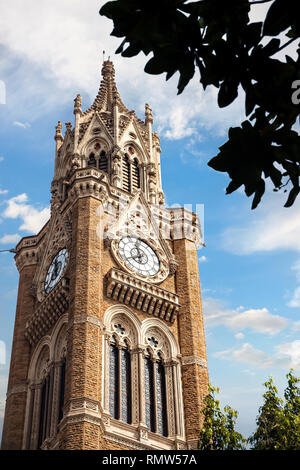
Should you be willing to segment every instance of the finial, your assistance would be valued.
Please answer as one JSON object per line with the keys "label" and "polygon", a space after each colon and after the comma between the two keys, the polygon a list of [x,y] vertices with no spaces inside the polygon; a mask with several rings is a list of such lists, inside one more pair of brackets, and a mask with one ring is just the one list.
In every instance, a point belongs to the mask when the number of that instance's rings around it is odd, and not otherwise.
{"label": "finial", "polygon": [[104,63],[105,59],[105,50],[103,50],[103,62],[101,63]]}
{"label": "finial", "polygon": [[76,98],[74,100],[74,113],[79,112],[81,111],[82,99],[81,95],[79,94],[77,94]]}
{"label": "finial", "polygon": [[145,107],[145,120],[146,124],[149,123],[153,123],[153,119],[152,110],[148,104],[146,102]]}
{"label": "finial", "polygon": [[58,121],[58,123],[56,127],[56,133],[55,138],[56,140],[61,139],[62,139],[62,132],[61,134],[62,128],[62,122],[60,121]]}
{"label": "finial", "polygon": [[66,132],[70,132],[72,127],[72,126],[71,122],[66,122],[65,124],[66,128]]}
{"label": "finial", "polygon": [[108,59],[103,62],[102,71],[102,76],[105,78],[114,78],[115,72],[114,67],[112,62]]}

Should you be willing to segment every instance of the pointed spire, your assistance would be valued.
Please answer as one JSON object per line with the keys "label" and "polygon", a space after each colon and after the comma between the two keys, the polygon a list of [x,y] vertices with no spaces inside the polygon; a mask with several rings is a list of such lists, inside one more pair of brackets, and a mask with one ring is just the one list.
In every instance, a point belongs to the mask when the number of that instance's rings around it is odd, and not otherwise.
{"label": "pointed spire", "polygon": [[102,78],[99,89],[98,93],[92,105],[89,109],[84,112],[84,114],[88,114],[91,110],[106,111],[112,111],[114,103],[119,103],[118,104],[123,111],[128,111],[121,99],[119,94],[117,88],[115,81],[115,71],[113,62],[110,59],[104,60],[104,56],[105,52],[103,50],[103,62],[101,72]]}

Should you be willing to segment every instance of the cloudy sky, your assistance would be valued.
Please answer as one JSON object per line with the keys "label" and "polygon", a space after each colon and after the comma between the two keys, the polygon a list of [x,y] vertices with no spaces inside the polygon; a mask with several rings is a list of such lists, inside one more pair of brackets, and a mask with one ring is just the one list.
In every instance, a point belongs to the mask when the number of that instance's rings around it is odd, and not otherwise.
{"label": "cloudy sky", "polygon": [[[289,209],[282,208],[286,195],[274,193],[269,187],[260,206],[254,211],[250,210],[251,203],[241,191],[226,197],[227,177],[208,168],[206,162],[218,152],[218,147],[225,142],[228,126],[240,123],[243,118],[243,94],[229,108],[221,111],[216,104],[216,90],[201,91],[197,75],[181,96],[176,95],[176,77],[167,83],[163,77],[145,75],[143,71],[145,56],[125,60],[113,54],[121,41],[109,36],[112,29],[111,22],[99,16],[98,11],[104,2],[96,0],[9,1],[0,0],[1,13],[0,28],[0,249],[10,249],[23,236],[36,233],[49,217],[50,184],[54,166],[54,130],[58,120],[65,122],[73,120],[73,101],[77,93],[81,93],[85,110],[90,105],[98,90],[103,49],[114,60],[118,89],[128,109],[134,109],[142,120],[145,102],[149,103],[154,113],[154,128],[161,136],[163,183],[168,206],[204,204],[204,235],[206,247],[199,251],[199,266],[204,308],[210,381],[221,389],[221,403],[230,405],[239,411],[238,428],[247,438],[255,427],[255,420],[263,391],[262,383],[272,374],[281,394],[286,384],[285,376],[291,367],[299,371],[300,367],[300,199]],[[2,424],[15,310],[18,276],[11,253],[0,253],[0,429]],[[261,10],[259,5],[253,15],[259,17]]]}

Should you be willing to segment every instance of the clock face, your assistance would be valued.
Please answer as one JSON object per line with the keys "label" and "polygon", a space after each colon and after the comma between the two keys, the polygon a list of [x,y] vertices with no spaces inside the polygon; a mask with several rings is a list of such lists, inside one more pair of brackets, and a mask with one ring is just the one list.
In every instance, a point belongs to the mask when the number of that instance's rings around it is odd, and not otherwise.
{"label": "clock face", "polygon": [[160,267],[160,263],[158,258],[156,254],[152,248],[146,243],[138,238],[129,236],[121,239],[119,243],[119,253],[121,257],[125,262],[128,267],[136,272],[141,275],[146,276],[153,276],[158,273]]}
{"label": "clock face", "polygon": [[58,283],[62,276],[65,269],[67,263],[68,253],[65,248],[60,250],[53,259],[49,267],[45,280],[44,288],[47,295],[54,287]]}

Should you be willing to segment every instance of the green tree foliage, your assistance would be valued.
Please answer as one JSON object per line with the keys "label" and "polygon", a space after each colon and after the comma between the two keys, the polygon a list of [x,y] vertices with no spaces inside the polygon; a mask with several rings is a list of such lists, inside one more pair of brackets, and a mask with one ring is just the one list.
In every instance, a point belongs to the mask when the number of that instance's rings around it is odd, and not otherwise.
{"label": "green tree foliage", "polygon": [[294,376],[292,370],[287,374],[288,384],[284,394],[285,401],[278,397],[278,391],[271,378],[264,384],[266,391],[263,396],[264,400],[263,404],[259,410],[259,414],[256,421],[257,425],[256,431],[248,440],[253,450],[300,450],[300,390],[299,385],[300,379]]}
{"label": "green tree foliage", "polygon": [[[208,162],[209,166],[218,171],[227,172],[231,180],[226,190],[228,195],[243,185],[247,196],[253,196],[252,208],[257,207],[265,191],[265,179],[270,178],[275,191],[282,189],[289,192],[285,207],[292,205],[300,191],[299,179],[300,171],[300,137],[293,127],[300,112],[300,95],[295,88],[300,87],[300,66],[299,49],[296,61],[288,56],[279,60],[276,54],[293,42],[298,46],[300,35],[300,0],[203,0],[191,2],[187,0],[117,0],[106,3],[99,12],[114,21],[112,35],[124,39],[116,52],[125,57],[132,57],[142,52],[146,55],[153,53],[145,68],[146,73],[155,74],[166,73],[167,80],[177,72],[179,73],[178,93],[182,92],[198,69],[200,76],[200,83],[204,90],[210,85],[218,88],[218,107],[227,107],[237,98],[239,87],[245,91],[245,120],[240,127],[229,128],[227,143],[221,146],[217,155]],[[251,4],[266,3],[270,5],[264,22],[250,22],[249,15]]]}
{"label": "green tree foliage", "polygon": [[224,412],[221,411],[219,402],[216,398],[214,394],[219,393],[219,389],[209,385],[209,393],[204,400],[204,407],[202,411],[204,420],[202,429],[201,429],[199,442],[198,446],[199,450],[241,450],[244,448],[246,441],[242,436],[242,435],[235,430],[235,426],[238,413],[229,406],[224,407]]}

